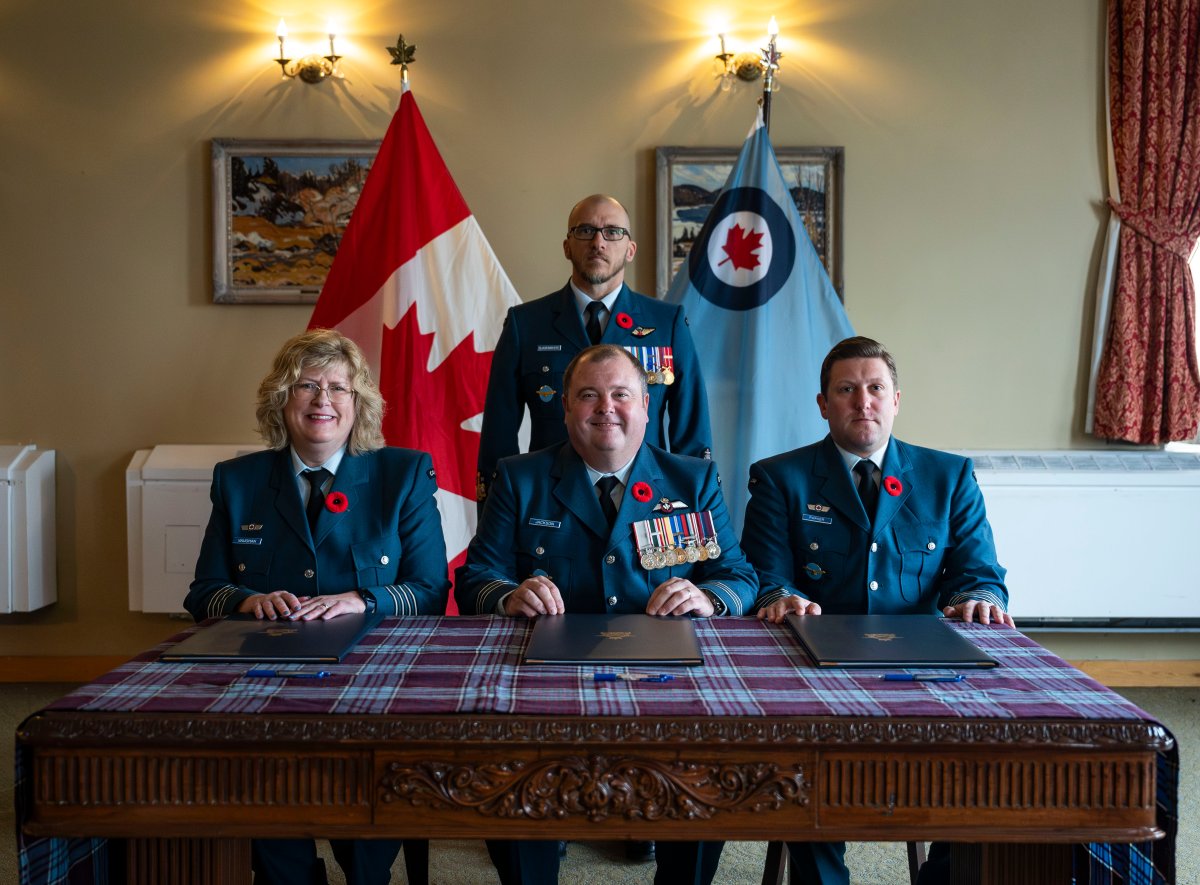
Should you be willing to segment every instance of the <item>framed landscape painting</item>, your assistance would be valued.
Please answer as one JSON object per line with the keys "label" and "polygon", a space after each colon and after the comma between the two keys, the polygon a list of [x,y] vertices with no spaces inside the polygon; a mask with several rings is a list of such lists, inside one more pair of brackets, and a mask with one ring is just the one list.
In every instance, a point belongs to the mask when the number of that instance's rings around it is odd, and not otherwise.
{"label": "framed landscape painting", "polygon": [[[656,287],[658,297],[665,295],[677,271],[687,257],[693,243],[735,164],[740,148],[705,148],[661,147],[656,150],[656,165],[658,244]],[[775,148],[775,153],[805,228],[836,290],[844,300],[841,253],[843,163],[844,149],[840,147]]]}
{"label": "framed landscape painting", "polygon": [[372,140],[261,140],[213,139],[212,146],[214,265],[214,301],[220,303],[266,303],[289,304],[315,303],[381,142]]}

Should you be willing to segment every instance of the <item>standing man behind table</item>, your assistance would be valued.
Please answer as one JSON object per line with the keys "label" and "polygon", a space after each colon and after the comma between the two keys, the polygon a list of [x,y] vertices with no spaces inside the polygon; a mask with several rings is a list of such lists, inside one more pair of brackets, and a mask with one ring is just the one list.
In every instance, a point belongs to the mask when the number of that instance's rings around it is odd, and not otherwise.
{"label": "standing man behind table", "polygon": [[572,358],[587,346],[606,342],[631,349],[644,365],[650,386],[646,439],[650,444],[681,454],[710,458],[712,441],[706,395],[694,346],[682,308],[635,293],[624,282],[625,267],[634,257],[638,247],[631,237],[629,215],[615,198],[598,194],[584,198],[571,209],[562,251],[572,267],[571,277],[562,290],[510,309],[494,353],[483,415],[478,463],[477,496],[482,505],[499,459],[519,452],[518,431],[527,408],[531,424],[530,452],[566,440],[563,419],[563,371]]}
{"label": "standing man behind table", "polygon": [[[745,552],[759,575],[763,591],[755,604],[759,616],[780,624],[787,614],[856,613],[903,614],[940,612],[947,617],[1014,624],[1006,609],[1008,597],[981,494],[969,458],[904,443],[890,435],[901,397],[895,361],[880,342],[855,336],[836,343],[822,364],[817,402],[830,431],[823,441],[754,463],[750,469],[750,493],[743,536]],[[789,842],[791,863],[803,882],[844,885],[850,881],[844,861],[845,843]],[[948,846],[934,842],[918,883],[948,882]]]}
{"label": "standing man behind table", "polygon": [[[714,462],[664,452],[645,442],[649,397],[642,364],[624,349],[609,344],[584,349],[565,369],[563,403],[568,441],[539,451],[502,460],[464,565],[456,571],[455,596],[461,613],[536,617],[575,612],[645,613],[651,615],[744,615],[757,595],[757,583],[731,529]],[[543,885],[557,881],[559,858],[557,842],[491,841],[487,847],[504,885]],[[722,843],[671,842],[658,844],[655,885],[708,885],[716,870]],[[650,520],[665,518],[677,523],[673,531],[692,534],[698,543],[689,553],[701,554],[701,541],[711,541],[702,555],[655,561],[649,537]]]}

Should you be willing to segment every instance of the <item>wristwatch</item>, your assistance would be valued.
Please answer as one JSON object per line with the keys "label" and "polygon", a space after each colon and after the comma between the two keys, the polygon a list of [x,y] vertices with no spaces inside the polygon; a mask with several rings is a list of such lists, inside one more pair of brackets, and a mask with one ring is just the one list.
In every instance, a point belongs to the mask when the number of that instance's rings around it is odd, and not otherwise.
{"label": "wristwatch", "polygon": [[360,588],[356,591],[363,600],[365,607],[365,613],[369,615],[375,613],[377,609],[377,600],[369,590]]}
{"label": "wristwatch", "polygon": [[708,597],[714,608],[713,616],[722,616],[726,614],[728,610],[724,602],[716,594],[702,586],[701,591]]}

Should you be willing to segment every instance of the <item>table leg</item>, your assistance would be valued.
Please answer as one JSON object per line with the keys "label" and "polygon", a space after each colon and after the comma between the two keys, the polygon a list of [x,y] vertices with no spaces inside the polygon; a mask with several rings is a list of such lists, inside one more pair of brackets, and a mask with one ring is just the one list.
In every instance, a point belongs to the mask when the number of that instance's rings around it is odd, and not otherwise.
{"label": "table leg", "polygon": [[249,839],[220,839],[165,838],[161,839],[127,839],[128,884],[133,885],[251,885],[251,852]]}
{"label": "table leg", "polygon": [[787,858],[786,843],[779,841],[773,841],[768,844],[762,881],[762,885],[783,885],[786,870]]}
{"label": "table leg", "polygon": [[951,847],[951,881],[965,885],[1068,885],[1072,880],[1072,846],[1067,844],[990,843],[953,843]]}

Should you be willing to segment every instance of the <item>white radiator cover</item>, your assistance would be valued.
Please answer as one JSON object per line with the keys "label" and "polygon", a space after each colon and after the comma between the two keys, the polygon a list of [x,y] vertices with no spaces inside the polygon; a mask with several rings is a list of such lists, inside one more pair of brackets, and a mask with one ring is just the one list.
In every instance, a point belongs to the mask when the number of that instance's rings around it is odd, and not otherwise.
{"label": "white radiator cover", "polygon": [[127,533],[128,545],[129,605],[132,611],[182,613],[184,600],[193,577],[203,534],[211,512],[210,493],[214,464],[257,450],[262,446],[229,444],[225,445],[162,445],[136,451],[126,470]]}
{"label": "white radiator cover", "polygon": [[57,602],[55,450],[42,450],[31,444],[0,446],[0,614],[31,612]]}
{"label": "white radiator cover", "polygon": [[1139,627],[1200,625],[1200,591],[1197,587],[1197,553],[1200,548],[1200,454],[1155,451],[963,451],[973,461],[995,537],[999,561],[1006,568],[1011,612],[1018,625],[1045,619],[1046,625]]}

